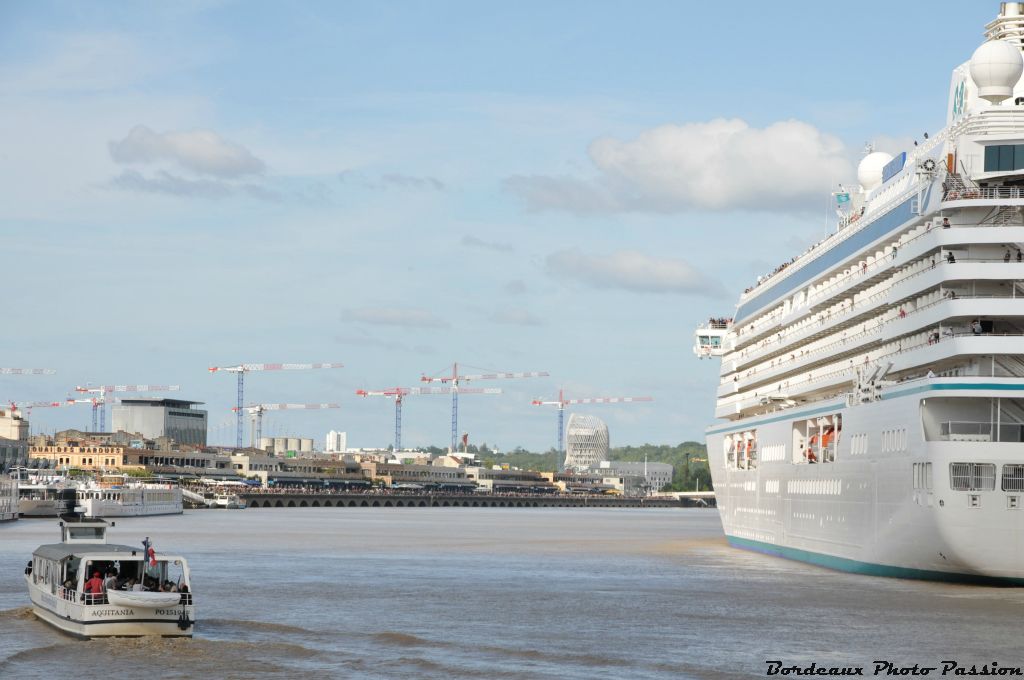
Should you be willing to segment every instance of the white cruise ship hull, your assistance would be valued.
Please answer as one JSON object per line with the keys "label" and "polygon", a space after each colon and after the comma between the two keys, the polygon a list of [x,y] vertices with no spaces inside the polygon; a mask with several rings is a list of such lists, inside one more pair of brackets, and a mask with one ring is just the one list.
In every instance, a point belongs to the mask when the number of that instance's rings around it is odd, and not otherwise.
{"label": "white cruise ship hull", "polygon": [[720,421],[706,430],[708,458],[724,532],[733,545],[838,569],[871,575],[1024,584],[1024,2],[1003,2],[997,18],[985,27],[986,41],[951,74],[945,127],[892,154],[869,147],[858,165],[855,185],[844,179],[833,195],[837,216],[835,231],[763,275],[742,293],[732,318],[712,317],[695,332],[695,354],[722,359],[715,414]]}
{"label": "white cruise ship hull", "polygon": [[[741,424],[711,428],[707,442],[718,507],[726,536],[732,545],[845,571],[871,575],[926,579],[1024,584],[1024,491],[983,490],[953,490],[949,470],[962,461],[993,464],[997,469],[1024,461],[1024,444],[1007,442],[925,441],[921,426],[921,400],[936,394],[978,395],[1016,393],[1024,396],[1024,386],[1017,381],[981,378],[920,380],[893,387],[882,400],[849,408],[842,401],[816,405],[811,409],[789,409]],[[833,462],[795,463],[789,453],[794,425],[824,414],[841,414],[844,434]],[[783,451],[781,460],[760,460],[755,470],[730,469],[723,456],[727,433],[755,426],[761,452]],[[915,467],[930,463],[929,481],[921,473],[915,489]],[[856,436],[865,435],[873,445],[859,452]],[[890,445],[880,443],[884,433],[892,433]]]}

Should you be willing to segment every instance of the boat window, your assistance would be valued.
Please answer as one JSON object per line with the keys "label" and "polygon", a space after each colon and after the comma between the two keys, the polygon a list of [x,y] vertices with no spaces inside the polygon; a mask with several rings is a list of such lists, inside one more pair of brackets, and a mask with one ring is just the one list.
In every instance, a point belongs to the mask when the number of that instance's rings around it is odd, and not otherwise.
{"label": "boat window", "polygon": [[922,422],[926,441],[985,442],[1024,442],[1024,399],[1018,398],[972,397],[932,397],[921,401]]}
{"label": "boat window", "polygon": [[1001,489],[1004,491],[1024,491],[1024,465],[1020,464],[1007,464],[1002,467]]}
{"label": "boat window", "polygon": [[954,490],[972,491],[979,490],[993,490],[995,486],[995,464],[954,462],[950,464],[950,487]]}
{"label": "boat window", "polygon": [[757,434],[755,429],[750,431],[739,432],[728,435],[724,438],[724,443],[726,466],[732,469],[740,469],[745,470],[757,468],[758,456]]}
{"label": "boat window", "polygon": [[69,527],[69,531],[68,535],[70,539],[80,539],[103,538],[103,529],[100,527]]}
{"label": "boat window", "polygon": [[1015,145],[989,145],[985,147],[984,160],[984,172],[1010,171],[1024,168],[1024,145],[1019,144]]}
{"label": "boat window", "polygon": [[835,414],[810,419],[795,421],[793,425],[793,463],[802,464],[831,463],[835,461],[842,429],[842,414]]}

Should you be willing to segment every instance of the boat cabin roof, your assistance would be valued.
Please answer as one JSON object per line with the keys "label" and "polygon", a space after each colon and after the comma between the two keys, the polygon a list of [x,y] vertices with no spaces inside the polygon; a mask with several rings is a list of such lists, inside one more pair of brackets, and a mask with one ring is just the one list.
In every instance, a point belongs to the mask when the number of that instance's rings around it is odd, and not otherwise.
{"label": "boat cabin roof", "polygon": [[144,552],[142,548],[138,546],[99,543],[89,544],[74,544],[59,543],[42,545],[35,549],[32,555],[52,560],[60,561],[73,556],[98,558],[112,555],[111,559],[124,559],[132,557],[136,557],[141,560]]}

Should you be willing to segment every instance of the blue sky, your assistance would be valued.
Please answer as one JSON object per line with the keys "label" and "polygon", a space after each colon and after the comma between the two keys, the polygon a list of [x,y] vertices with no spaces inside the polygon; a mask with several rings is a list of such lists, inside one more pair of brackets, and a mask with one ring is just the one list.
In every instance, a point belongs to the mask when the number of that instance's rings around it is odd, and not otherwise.
{"label": "blue sky", "polygon": [[[950,69],[970,57],[999,4],[858,2],[857,7],[793,1],[738,14],[719,2],[530,2],[256,3],[195,1],[157,7],[119,3],[9,2],[0,8],[0,228],[7,291],[2,366],[55,368],[54,377],[0,377],[0,399],[59,399],[84,382],[181,384],[181,396],[207,403],[214,442],[232,442],[233,376],[208,374],[205,367],[246,362],[344,362],[341,370],[253,374],[247,382],[249,402],[340,402],[340,411],[267,415],[265,433],[321,437],[327,429],[346,429],[352,446],[387,445],[392,439],[393,408],[388,400],[355,398],[355,389],[416,385],[420,375],[439,373],[454,361],[488,370],[549,372],[552,378],[478,383],[506,390],[501,396],[465,396],[459,422],[473,442],[542,449],[555,444],[555,412],[528,404],[565,388],[568,397],[652,395],[654,403],[590,408],[609,424],[613,445],[698,439],[712,417],[717,367],[691,355],[692,328],[707,315],[730,315],[740,289],[826,232],[826,201],[831,182],[850,181],[864,141],[894,152],[943,124]],[[450,402],[426,395],[406,402],[404,444],[441,446],[449,440]],[[34,431],[85,426],[88,408],[35,410]]]}

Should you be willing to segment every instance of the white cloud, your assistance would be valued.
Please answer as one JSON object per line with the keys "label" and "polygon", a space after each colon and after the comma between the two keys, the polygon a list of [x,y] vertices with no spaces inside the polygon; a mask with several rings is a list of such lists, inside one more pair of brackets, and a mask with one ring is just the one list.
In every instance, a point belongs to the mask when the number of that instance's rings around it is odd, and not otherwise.
{"label": "white cloud", "polygon": [[266,201],[278,201],[282,198],[274,191],[255,184],[237,184],[211,179],[191,179],[178,176],[161,170],[148,177],[134,170],[124,170],[118,175],[110,179],[106,186],[120,190],[185,197],[193,197],[217,199],[239,194]]}
{"label": "white cloud", "polygon": [[114,161],[123,164],[149,164],[167,161],[196,173],[226,178],[234,178],[262,173],[265,169],[265,163],[242,146],[224,139],[214,132],[207,130],[158,133],[143,125],[136,125],[123,140],[109,142],[110,154]]}
{"label": "white cloud", "polygon": [[487,241],[471,235],[464,235],[461,240],[461,245],[468,247],[478,248],[486,250],[490,250],[496,252],[511,252],[515,249],[511,244],[498,242]]}
{"label": "white cloud", "polygon": [[387,190],[391,189],[408,190],[425,190],[442,191],[446,188],[444,183],[435,177],[427,176],[417,176],[400,173],[386,173],[375,179],[370,177],[359,171],[353,170],[346,170],[338,173],[338,178],[341,183],[358,186],[374,190]]}
{"label": "white cloud", "polygon": [[507,282],[502,289],[506,294],[513,295],[520,295],[526,293],[528,289],[525,283],[520,279],[514,279]]}
{"label": "white cloud", "polygon": [[589,148],[590,158],[598,174],[591,179],[543,176],[514,176],[506,179],[506,187],[521,196],[531,209],[563,209],[581,213],[630,211],[673,212],[689,209],[720,210],[802,210],[817,207],[833,183],[852,178],[853,170],[842,142],[809,124],[794,120],[778,122],[764,128],[753,128],[741,119],[717,119],[707,122],[660,126],[643,132],[631,142],[606,137],[594,141]]}
{"label": "white cloud", "polygon": [[544,324],[541,319],[525,309],[519,308],[512,308],[499,311],[492,315],[492,321],[503,324],[525,326],[540,326]]}
{"label": "white cloud", "polygon": [[380,308],[367,308],[352,310],[347,314],[349,318],[356,321],[376,325],[409,327],[410,328],[448,328],[449,323],[425,310],[413,308]]}
{"label": "white cloud", "polygon": [[703,274],[686,262],[680,259],[651,257],[632,250],[622,250],[606,256],[586,255],[575,249],[556,252],[548,256],[545,263],[546,271],[553,276],[575,280],[597,288],[617,288],[635,292],[652,293],[700,294],[718,297],[725,293],[719,282]]}

